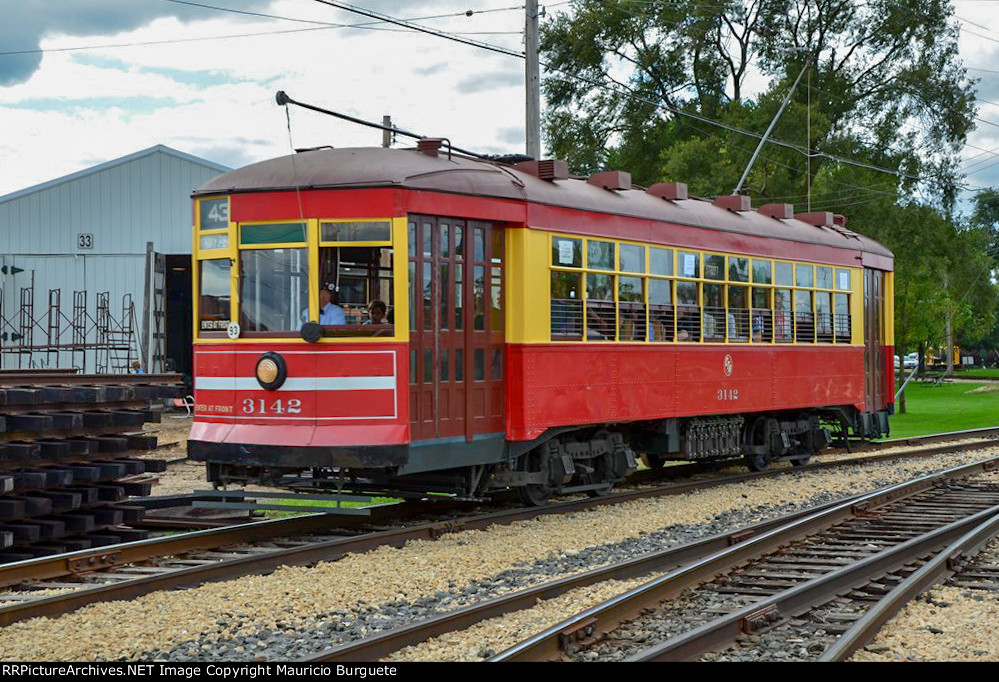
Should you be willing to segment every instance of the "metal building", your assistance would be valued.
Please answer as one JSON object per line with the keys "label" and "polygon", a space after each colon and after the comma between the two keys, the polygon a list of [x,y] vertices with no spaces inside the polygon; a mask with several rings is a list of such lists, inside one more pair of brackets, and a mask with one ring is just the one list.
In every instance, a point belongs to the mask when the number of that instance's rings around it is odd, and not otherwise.
{"label": "metal building", "polygon": [[0,368],[37,367],[78,367],[89,372],[128,372],[137,359],[149,373],[171,369],[191,373],[191,214],[190,191],[229,168],[225,166],[159,145],[0,197]]}

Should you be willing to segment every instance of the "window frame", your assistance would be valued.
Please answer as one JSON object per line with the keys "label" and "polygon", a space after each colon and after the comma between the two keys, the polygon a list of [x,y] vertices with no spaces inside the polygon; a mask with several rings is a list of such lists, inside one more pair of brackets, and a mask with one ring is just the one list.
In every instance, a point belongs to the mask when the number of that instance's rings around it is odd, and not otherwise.
{"label": "window frame", "polygon": [[[552,232],[547,235],[554,255],[557,239],[579,241],[580,266],[560,265],[551,260],[548,266],[549,272],[562,271],[579,274],[582,315],[582,338],[566,339],[551,335],[551,316],[548,321],[549,340],[556,342],[585,343],[717,343],[745,345],[759,344],[774,345],[853,345],[852,335],[837,333],[836,295],[846,296],[846,309],[851,318],[855,268],[830,264],[743,253],[731,253],[658,243]],[[609,276],[614,302],[614,338],[589,339],[588,301],[589,297],[588,274]],[[620,277],[636,277],[641,281],[646,326],[644,338],[621,340]],[[708,342],[703,339],[705,302],[704,286],[709,283],[720,286],[724,311],[724,338]],[[696,340],[679,340],[679,285],[685,281],[696,286],[699,326]],[[668,282],[672,324],[672,338],[658,338],[648,330],[654,321],[651,306],[663,306],[650,300],[654,280]],[[828,340],[819,340],[817,313],[818,292],[829,292],[833,313],[833,332]],[[614,243],[614,270],[595,268],[589,265],[589,246],[591,242]],[[730,286],[745,289],[746,307],[738,309],[742,315],[749,314],[748,334],[737,333],[746,326],[737,322],[738,331],[730,329],[729,317],[735,307],[730,304]],[[809,292],[812,338],[799,340],[795,301],[799,292]],[[790,340],[777,340],[776,290],[787,290],[790,315]],[[621,269],[622,249],[625,245],[643,248],[644,273]],[[769,312],[769,325],[764,317],[763,331],[758,333],[754,325],[754,290],[765,291],[769,306],[757,310]],[[721,258],[720,280],[705,275],[705,261],[710,256]],[[832,273],[831,288],[819,287],[816,278],[817,268],[828,268]],[[662,252],[666,252],[669,275],[652,273],[653,252],[662,266]],[[695,257],[693,275],[683,275],[681,266],[686,256]],[[799,285],[798,272],[812,277],[810,286]],[[778,284],[778,269],[791,276],[789,282]],[[841,273],[846,273],[848,289],[839,288]],[[746,267],[745,274],[729,270],[744,263]],[[852,319],[845,329],[852,329]],[[551,293],[549,275],[549,301]]]}

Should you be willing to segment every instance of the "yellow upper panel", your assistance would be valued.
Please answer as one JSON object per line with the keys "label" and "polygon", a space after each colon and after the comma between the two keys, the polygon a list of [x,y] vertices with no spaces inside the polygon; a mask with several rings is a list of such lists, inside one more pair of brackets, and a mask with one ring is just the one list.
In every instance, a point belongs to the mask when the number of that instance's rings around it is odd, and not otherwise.
{"label": "yellow upper panel", "polygon": [[[515,343],[546,343],[551,341],[551,272],[580,273],[578,298],[584,306],[587,299],[587,276],[628,282],[634,292],[640,288],[648,322],[651,282],[669,283],[658,288],[669,293],[669,304],[676,306],[675,281],[696,282],[699,305],[704,306],[704,284],[716,284],[744,289],[743,296],[748,297],[747,308],[752,308],[752,290],[773,306],[773,290],[784,289],[807,292],[814,321],[820,298],[823,306],[832,304],[829,312],[835,321],[836,303],[846,295],[851,322],[848,340],[843,339],[840,326],[827,343],[863,345],[861,269],[725,253],[721,252],[535,230],[507,230],[507,341]],[[726,295],[722,305],[727,313],[742,310],[731,305]],[[613,305],[620,307],[619,286],[613,286]],[[791,279],[778,281],[778,270],[789,272]],[[662,343],[648,338],[626,341],[630,343]],[[584,333],[578,343],[595,342]],[[738,345],[754,344],[752,334]],[[614,319],[617,327],[621,321],[620,310]],[[614,339],[621,335],[618,327]]]}

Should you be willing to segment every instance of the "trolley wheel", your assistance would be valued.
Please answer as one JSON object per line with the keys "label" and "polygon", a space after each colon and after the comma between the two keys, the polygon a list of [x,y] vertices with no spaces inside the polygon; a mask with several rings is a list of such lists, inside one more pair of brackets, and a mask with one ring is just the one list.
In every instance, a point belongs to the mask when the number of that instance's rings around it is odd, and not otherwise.
{"label": "trolley wheel", "polygon": [[660,469],[664,467],[666,459],[661,456],[647,453],[643,453],[639,456],[641,460],[646,467],[650,469]]}
{"label": "trolley wheel", "polygon": [[[517,493],[522,503],[528,506],[544,506],[548,501],[551,495],[551,487],[547,482],[543,484],[530,484],[518,487]],[[532,473],[548,472],[548,450],[546,445],[541,445],[520,459],[521,471]]]}
{"label": "trolley wheel", "polygon": [[547,486],[533,485],[528,485],[517,488],[518,497],[524,505],[531,506],[542,506],[546,505],[550,497],[551,491]]}
{"label": "trolley wheel", "polygon": [[596,498],[609,496],[612,492],[614,487],[614,483],[612,482],[605,487],[599,489],[587,491],[587,495],[592,498]]}
{"label": "trolley wheel", "polygon": [[769,462],[765,454],[746,454],[744,457],[746,464],[750,471],[755,472],[760,472],[767,469]]}
{"label": "trolley wheel", "polygon": [[[795,467],[805,466],[810,460],[814,452],[812,446],[813,440],[811,436],[813,432],[807,434],[799,437],[799,442],[793,446],[792,453],[797,456],[789,459],[790,463]],[[799,413],[798,420],[810,418],[808,413]]]}
{"label": "trolley wheel", "polygon": [[[760,417],[748,425],[748,430],[746,436],[746,442],[753,447],[768,446],[769,442],[768,431],[768,419],[765,417]],[[744,460],[749,471],[756,472],[764,471],[768,466],[771,459],[769,448],[762,453],[745,453]]]}

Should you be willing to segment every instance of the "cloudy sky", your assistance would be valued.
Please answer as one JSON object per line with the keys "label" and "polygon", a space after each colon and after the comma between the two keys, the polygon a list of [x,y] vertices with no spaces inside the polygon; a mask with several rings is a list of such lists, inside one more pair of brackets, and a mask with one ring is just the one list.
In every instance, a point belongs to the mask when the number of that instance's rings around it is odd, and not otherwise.
{"label": "cloudy sky", "polygon": [[[448,137],[458,146],[487,153],[524,151],[523,60],[397,28],[309,0],[206,0],[201,4],[238,9],[243,14],[221,11],[179,0],[0,0],[0,195],[161,143],[233,167],[287,153],[290,148],[285,110],[274,103],[274,92],[283,89],[296,99],[374,121],[389,113],[397,126],[422,134]],[[965,152],[969,187],[999,185],[999,0],[959,0],[954,3],[962,28],[961,53],[972,77],[979,78],[980,120]],[[510,0],[355,0],[354,4],[518,52],[522,49],[523,8]],[[298,109],[291,109],[291,143],[296,147],[378,145],[382,133]],[[567,1],[545,3],[549,15],[567,9]]]}

